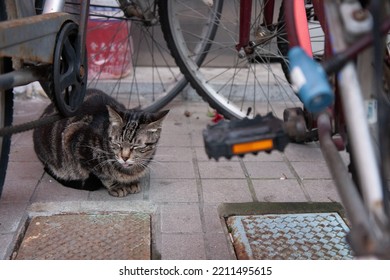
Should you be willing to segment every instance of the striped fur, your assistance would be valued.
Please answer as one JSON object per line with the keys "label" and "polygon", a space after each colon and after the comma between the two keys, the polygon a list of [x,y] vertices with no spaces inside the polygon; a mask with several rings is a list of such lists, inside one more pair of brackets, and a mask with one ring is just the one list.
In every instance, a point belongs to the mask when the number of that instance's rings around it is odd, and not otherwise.
{"label": "striped fur", "polygon": [[[122,197],[140,191],[139,179],[143,177],[147,171],[147,167],[154,155],[161,131],[162,122],[168,111],[164,111],[157,113],[148,113],[135,109],[128,110],[114,99],[98,90],[88,89],[84,103],[77,115],[34,130],[33,137],[35,152],[43,164],[47,172],[63,185],[77,189],[94,190],[105,187],[112,196]],[[55,113],[55,107],[51,104],[45,110],[42,116],[46,116]]]}

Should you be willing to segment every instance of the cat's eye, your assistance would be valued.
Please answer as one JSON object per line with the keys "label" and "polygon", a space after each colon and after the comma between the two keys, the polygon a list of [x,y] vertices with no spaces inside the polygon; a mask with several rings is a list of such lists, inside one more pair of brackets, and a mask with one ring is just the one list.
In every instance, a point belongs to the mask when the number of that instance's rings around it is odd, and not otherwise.
{"label": "cat's eye", "polygon": [[112,143],[112,148],[115,149],[121,149],[121,145],[118,143]]}
{"label": "cat's eye", "polygon": [[150,145],[146,143],[143,145],[142,145],[134,147],[134,150],[137,150],[137,152],[144,153],[153,149],[154,148]]}

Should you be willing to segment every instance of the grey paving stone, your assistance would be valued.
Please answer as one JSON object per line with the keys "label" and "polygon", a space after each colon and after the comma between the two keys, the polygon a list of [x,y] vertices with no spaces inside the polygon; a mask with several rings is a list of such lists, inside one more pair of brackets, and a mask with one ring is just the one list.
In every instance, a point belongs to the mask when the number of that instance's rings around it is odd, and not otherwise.
{"label": "grey paving stone", "polygon": [[156,151],[153,161],[154,164],[158,169],[159,163],[172,161],[170,162],[183,161],[192,161],[192,156],[193,158],[191,147],[171,147],[159,146]]}
{"label": "grey paving stone", "polygon": [[294,177],[287,165],[283,162],[245,162],[245,165],[250,177],[253,179],[259,178],[266,179],[278,179],[282,178],[289,179],[294,178]]}
{"label": "grey paving stone", "polygon": [[[12,138],[11,147],[11,151],[15,146],[28,147],[33,147],[33,142],[32,137],[33,131],[32,130],[18,134],[13,135]],[[31,121],[31,119],[27,119],[27,121]],[[26,121],[25,119],[24,121]]]}
{"label": "grey paving stone", "polygon": [[76,201],[87,200],[88,196],[88,191],[82,190],[73,189],[62,185],[56,181],[51,177],[49,175],[45,174],[38,186],[32,198],[32,202],[37,202],[60,201]]}
{"label": "grey paving stone", "polygon": [[202,213],[204,218],[205,228],[206,232],[213,233],[224,233],[224,231],[222,227],[226,225],[224,223],[219,216],[218,209],[219,204],[217,205],[213,204],[209,205],[210,204],[205,204],[203,207],[203,213]]}
{"label": "grey paving stone", "polygon": [[[204,141],[202,133],[202,130],[195,130],[197,131],[193,131],[190,133],[192,144],[195,147],[204,147]],[[205,127],[206,129],[206,126]]]}
{"label": "grey paving stone", "polygon": [[156,202],[198,202],[198,198],[196,182],[194,179],[152,179],[150,182],[150,186],[149,197],[151,201]]}
{"label": "grey paving stone", "polygon": [[286,148],[284,152],[287,158],[291,161],[300,161],[298,162],[306,161],[313,162],[324,161],[324,158],[321,149],[320,149],[318,144],[314,143],[306,144],[304,145],[300,144],[296,144],[290,143]]}
{"label": "grey paving stone", "polygon": [[25,211],[28,205],[28,203],[22,202],[1,202],[0,205],[0,234],[6,234],[14,232],[17,230],[24,215],[25,215]]}
{"label": "grey paving stone", "polygon": [[167,260],[206,260],[205,250],[205,246],[204,241],[203,234],[199,233],[191,234],[170,234],[162,233],[162,244],[161,255],[162,259]]}
{"label": "grey paving stone", "polygon": [[4,184],[2,193],[1,198],[1,203],[4,202],[29,202],[32,195],[36,187],[38,181],[30,179],[26,180],[20,179],[14,178],[16,179],[7,179]]}
{"label": "grey paving stone", "polygon": [[162,164],[158,164],[154,166],[150,166],[150,178],[156,179],[191,179],[195,178],[193,163],[191,161],[183,162],[185,161],[181,162],[166,162]]}
{"label": "grey paving stone", "polygon": [[161,233],[198,233],[202,232],[201,219],[200,220],[199,206],[196,204],[180,204],[176,203],[176,204],[161,205]]}
{"label": "grey paving stone", "polygon": [[335,202],[333,201],[341,202],[340,198],[333,180],[305,180],[304,179],[303,184],[306,190],[310,196],[311,200],[317,202]]}
{"label": "grey paving stone", "polygon": [[206,162],[198,162],[200,176],[202,179],[211,178],[216,178],[214,179],[221,178],[230,178],[228,179],[237,178],[245,178],[244,172],[243,171],[239,162],[221,162],[210,161]]}
{"label": "grey paving stone", "polygon": [[10,244],[12,244],[14,236],[13,232],[8,234],[0,234],[0,259],[3,260],[8,259],[9,255],[8,251]]}
{"label": "grey paving stone", "polygon": [[210,204],[215,204],[231,202],[233,203],[244,202],[251,202],[252,198],[249,190],[247,181],[244,179],[202,179],[203,198],[205,203]]}
{"label": "grey paving stone", "polygon": [[176,134],[172,133],[169,131],[167,132],[163,130],[161,134],[161,137],[159,141],[159,146],[174,147],[187,147],[191,146],[191,143],[190,134]]}
{"label": "grey paving stone", "polygon": [[206,250],[207,259],[212,260],[227,260],[236,259],[234,255],[233,254],[232,250],[229,250],[228,245],[229,240],[227,238],[225,234],[221,233],[214,233],[206,232],[205,236],[206,240],[205,250]]}
{"label": "grey paving stone", "polygon": [[300,178],[303,179],[330,179],[332,178],[328,168],[325,162],[291,162],[292,165],[295,170]]}
{"label": "grey paving stone", "polygon": [[13,147],[9,156],[9,161],[12,162],[38,162],[39,160],[34,150],[31,147],[16,145]]}
{"label": "grey paving stone", "polygon": [[278,179],[272,180],[254,179],[252,181],[255,192],[257,197],[259,201],[270,202],[301,202],[308,201],[304,193],[298,183],[296,179],[290,179],[282,180]]}
{"label": "grey paving stone", "polygon": [[43,172],[44,173],[42,164],[39,162],[9,162],[8,165],[7,170],[6,179],[13,180],[34,180],[38,181],[42,176]]}

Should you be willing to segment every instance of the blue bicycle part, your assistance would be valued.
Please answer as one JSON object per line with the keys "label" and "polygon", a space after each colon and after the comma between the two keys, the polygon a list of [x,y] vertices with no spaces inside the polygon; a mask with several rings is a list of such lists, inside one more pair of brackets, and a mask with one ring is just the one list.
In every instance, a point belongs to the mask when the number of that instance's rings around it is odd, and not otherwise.
{"label": "blue bicycle part", "polygon": [[321,65],[307,55],[301,47],[294,47],[289,50],[288,57],[290,64],[290,76],[295,91],[297,91],[299,97],[308,111],[314,113],[322,111],[334,103],[334,94],[329,83],[325,72]]}

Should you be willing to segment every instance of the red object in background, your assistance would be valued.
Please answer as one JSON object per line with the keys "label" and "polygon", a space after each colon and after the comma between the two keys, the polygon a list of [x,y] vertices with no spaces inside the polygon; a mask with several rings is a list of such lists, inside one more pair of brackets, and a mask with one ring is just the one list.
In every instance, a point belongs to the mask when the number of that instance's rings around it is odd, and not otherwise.
{"label": "red object in background", "polygon": [[[130,34],[130,22],[100,17],[95,17],[88,20],[87,44],[88,62],[88,77],[93,80],[96,76],[100,79],[119,79],[129,75],[132,70],[132,61],[131,57],[132,49],[132,40]],[[104,10],[105,11],[97,11],[98,14],[107,14],[107,12],[115,13],[116,12]]]}
{"label": "red object in background", "polygon": [[219,121],[224,119],[223,115],[220,114],[216,111],[214,111],[214,115],[212,119],[213,124],[214,123],[218,123]]}

